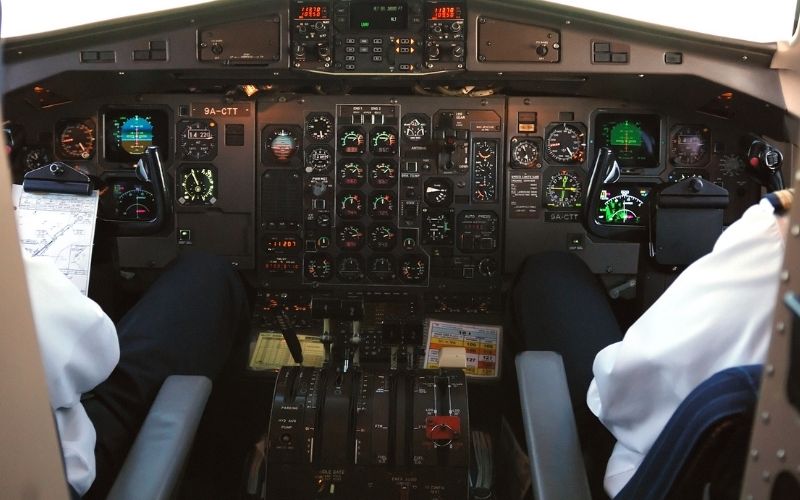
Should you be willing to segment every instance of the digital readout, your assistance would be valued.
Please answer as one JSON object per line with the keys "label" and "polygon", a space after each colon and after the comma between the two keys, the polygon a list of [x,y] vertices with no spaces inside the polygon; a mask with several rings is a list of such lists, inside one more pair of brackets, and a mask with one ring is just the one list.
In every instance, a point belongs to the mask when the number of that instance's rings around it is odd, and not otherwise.
{"label": "digital readout", "polygon": [[328,19],[328,10],[327,6],[323,5],[302,5],[297,16],[297,19],[305,20],[308,19]]}
{"label": "digital readout", "polygon": [[273,236],[267,240],[266,245],[267,250],[276,250],[280,249],[284,250],[289,249],[293,249],[297,248],[299,244],[297,238],[289,236],[290,237],[281,237]]}
{"label": "digital readout", "polygon": [[461,19],[461,8],[454,6],[437,6],[432,9],[430,17],[431,20],[444,20]]}

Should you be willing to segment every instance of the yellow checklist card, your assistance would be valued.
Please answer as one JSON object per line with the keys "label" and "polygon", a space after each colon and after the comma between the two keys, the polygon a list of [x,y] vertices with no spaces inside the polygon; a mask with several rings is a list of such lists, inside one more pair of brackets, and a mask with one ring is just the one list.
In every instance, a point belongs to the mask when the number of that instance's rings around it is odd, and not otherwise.
{"label": "yellow checklist card", "polygon": [[[268,331],[259,333],[252,347],[249,366],[253,370],[276,370],[284,366],[297,366],[293,359],[281,333]],[[303,366],[314,367],[322,367],[324,360],[324,347],[317,336],[307,335],[297,335],[303,354]]]}

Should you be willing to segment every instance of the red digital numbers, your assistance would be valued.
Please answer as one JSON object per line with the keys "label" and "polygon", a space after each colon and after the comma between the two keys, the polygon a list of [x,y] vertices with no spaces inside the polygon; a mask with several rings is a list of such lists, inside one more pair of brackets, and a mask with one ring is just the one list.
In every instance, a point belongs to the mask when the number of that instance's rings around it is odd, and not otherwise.
{"label": "red digital numbers", "polygon": [[307,5],[301,6],[297,19],[323,19],[327,18],[327,6],[322,6]]}
{"label": "red digital numbers", "polygon": [[440,6],[438,7],[434,7],[432,12],[431,19],[434,20],[445,20],[456,19],[460,17],[459,8],[452,6]]}

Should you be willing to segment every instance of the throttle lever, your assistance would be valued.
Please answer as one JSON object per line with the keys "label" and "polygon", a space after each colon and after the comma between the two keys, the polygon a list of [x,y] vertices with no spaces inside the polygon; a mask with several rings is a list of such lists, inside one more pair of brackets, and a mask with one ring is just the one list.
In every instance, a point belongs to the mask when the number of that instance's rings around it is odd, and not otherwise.
{"label": "throttle lever", "polygon": [[781,170],[783,162],[783,156],[780,150],[757,137],[751,137],[751,141],[747,149],[747,162],[751,172],[769,192],[780,190],[784,189],[785,185]]}

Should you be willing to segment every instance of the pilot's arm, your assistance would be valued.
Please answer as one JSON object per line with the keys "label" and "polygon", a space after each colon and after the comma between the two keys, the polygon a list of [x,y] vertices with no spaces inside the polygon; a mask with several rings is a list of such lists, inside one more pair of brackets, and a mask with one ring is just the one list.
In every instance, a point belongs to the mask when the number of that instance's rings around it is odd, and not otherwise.
{"label": "pilot's arm", "polygon": [[675,410],[692,389],[713,374],[728,367],[760,363],[765,359],[784,251],[785,219],[775,215],[772,204],[767,199],[752,207],[720,236],[711,252],[687,268],[656,302],[630,328],[622,341],[608,346],[597,354],[593,365],[594,379],[589,387],[587,402],[591,410],[615,436],[617,442],[606,471],[605,488],[613,497],[630,479]]}
{"label": "pilot's arm", "polygon": [[82,496],[95,479],[95,430],[80,401],[82,396],[108,377],[119,361],[119,345],[114,324],[96,303],[81,293],[50,260],[28,257],[23,250],[26,274],[33,315],[48,386],[51,406],[55,415],[63,451],[68,479],[73,488]]}

